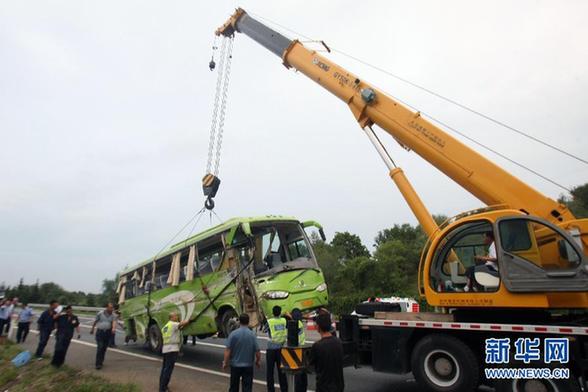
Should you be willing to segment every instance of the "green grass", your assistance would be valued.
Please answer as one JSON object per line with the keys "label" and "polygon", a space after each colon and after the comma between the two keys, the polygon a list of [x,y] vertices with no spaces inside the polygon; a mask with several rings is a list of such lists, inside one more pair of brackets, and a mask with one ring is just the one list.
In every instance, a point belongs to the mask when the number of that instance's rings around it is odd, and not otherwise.
{"label": "green grass", "polygon": [[0,346],[0,391],[9,390],[13,392],[26,392],[30,391],[41,392],[61,391],[76,392],[139,392],[140,388],[134,384],[118,384],[112,383],[100,377],[66,366],[56,369],[46,361],[32,361],[20,368],[15,368],[10,361],[21,351],[20,347],[10,342]]}

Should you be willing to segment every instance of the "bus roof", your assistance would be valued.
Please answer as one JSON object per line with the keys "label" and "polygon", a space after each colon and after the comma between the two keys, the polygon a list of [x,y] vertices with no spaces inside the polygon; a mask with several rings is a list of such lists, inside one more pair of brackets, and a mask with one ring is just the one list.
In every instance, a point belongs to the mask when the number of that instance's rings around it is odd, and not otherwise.
{"label": "bus roof", "polygon": [[192,245],[204,239],[229,230],[234,227],[244,223],[276,222],[277,221],[300,221],[296,218],[291,216],[271,215],[266,216],[250,217],[238,217],[232,218],[218,225],[196,234],[177,243],[172,245],[166,250],[136,265],[124,269],[120,274],[123,275],[136,270],[153,262],[154,258],[160,259],[170,255],[178,251],[179,250]]}

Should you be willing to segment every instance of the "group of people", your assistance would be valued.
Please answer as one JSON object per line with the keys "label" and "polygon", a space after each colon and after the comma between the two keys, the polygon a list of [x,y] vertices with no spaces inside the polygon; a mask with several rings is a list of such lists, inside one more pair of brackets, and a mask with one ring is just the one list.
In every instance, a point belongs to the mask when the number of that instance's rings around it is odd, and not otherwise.
{"label": "group of people", "polygon": [[[343,365],[343,347],[333,330],[331,317],[329,313],[321,310],[315,320],[321,339],[312,345],[310,359],[310,365],[316,374],[316,392],[342,392],[344,388]],[[253,372],[253,360],[255,356],[255,363],[259,368],[260,353],[256,334],[248,328],[249,316],[243,313],[240,317],[240,328],[230,334],[226,344],[223,368],[227,368],[230,364],[231,374],[229,392],[238,392],[240,383],[243,392],[250,392],[252,388]],[[281,314],[282,310],[278,305],[272,309],[273,317],[267,320],[267,326],[269,340],[266,352],[266,381],[268,392],[274,392],[274,370],[277,368],[279,386],[281,391],[288,391],[288,382],[285,374],[281,366],[281,350],[287,339],[287,320],[293,320],[298,322],[298,345],[302,346],[306,343],[306,339],[302,319],[302,314],[298,311],[285,315]],[[301,372],[296,374],[294,379],[296,392],[306,392],[308,383],[306,372]]]}
{"label": "group of people", "polygon": [[[16,313],[15,308],[18,304],[18,298],[7,298],[0,301],[0,336],[4,334],[8,334],[10,329],[12,315]],[[34,313],[27,303],[21,305],[22,309],[17,314],[18,320],[16,337],[17,343],[24,343],[29,333],[30,326]]]}
{"label": "group of people", "polygon": [[[242,392],[252,392],[254,367],[261,368],[261,352],[256,334],[249,326],[250,319],[248,314],[244,313],[239,316],[240,327],[230,333],[226,341],[222,366],[224,370],[230,369],[229,392],[239,392],[240,386]],[[343,359],[343,346],[333,330],[331,316],[327,311],[320,311],[315,320],[321,339],[312,345],[310,359],[310,365],[316,374],[316,392],[344,392]],[[285,345],[287,338],[287,321],[290,319],[298,322],[298,345],[302,347],[306,342],[302,314],[298,312],[282,315],[282,310],[278,305],[272,309],[273,317],[268,319],[266,327],[269,339],[266,351],[266,381],[268,392],[274,392],[274,370],[277,368],[280,391],[288,391],[287,378],[280,365],[280,350]],[[162,348],[163,360],[160,376],[159,392],[167,392],[174,366],[181,348],[181,330],[188,324],[190,320],[179,321],[178,313],[172,312],[169,316],[170,320],[162,329],[163,344]],[[307,392],[307,376],[306,371],[295,375],[295,392]]]}
{"label": "group of people", "polygon": [[[240,384],[242,392],[248,392],[252,390],[254,366],[261,367],[261,353],[256,333],[249,326],[249,316],[243,313],[239,318],[240,327],[233,331],[227,338],[222,369],[230,369],[230,383],[229,392],[238,392]],[[316,374],[316,391],[321,392],[340,392],[344,390],[343,367],[343,351],[342,344],[333,331],[331,317],[327,311],[321,311],[315,319],[321,339],[313,344],[311,351],[311,364]],[[37,320],[39,339],[35,355],[40,361],[51,335],[55,329],[55,346],[51,363],[54,367],[60,367],[64,362],[71,341],[76,334],[80,338],[80,323],[71,306],[61,307],[57,301],[52,300],[47,309],[41,313]],[[298,311],[283,316],[281,307],[275,306],[272,310],[273,316],[267,320],[265,327],[269,338],[266,353],[266,380],[268,392],[274,392],[274,372],[277,368],[280,390],[288,391],[287,378],[280,365],[280,350],[287,342],[287,320],[294,320],[298,322],[298,344],[302,347],[306,342],[302,314]],[[178,313],[172,312],[169,316],[169,321],[162,328],[162,347],[163,361],[160,375],[159,390],[165,392],[169,390],[168,386],[183,341],[181,330],[188,324],[189,320],[180,321]],[[94,334],[97,345],[95,364],[96,369],[102,368],[108,347],[112,345],[117,323],[117,316],[112,303],[108,303],[106,308],[98,313],[91,328],[90,334]],[[25,342],[34,313],[27,304],[23,304],[18,317],[17,343]],[[0,304],[0,334],[8,328],[16,299],[7,299]],[[295,375],[295,392],[303,392],[307,390],[307,374],[303,372]]]}
{"label": "group of people", "polygon": [[[43,358],[43,354],[53,330],[55,330],[55,346],[52,359],[51,364],[58,367],[64,363],[67,352],[75,333],[77,333],[78,340],[81,337],[79,320],[70,305],[63,307],[59,305],[58,301],[54,300],[50,302],[48,309],[41,313],[37,321],[39,336],[39,340],[35,354],[36,358],[39,360]],[[102,368],[107,348],[112,344],[111,340],[116,330],[116,323],[117,317],[114,311],[113,304],[109,303],[106,308],[97,314],[90,332],[96,336],[97,348],[95,364],[96,369]]]}

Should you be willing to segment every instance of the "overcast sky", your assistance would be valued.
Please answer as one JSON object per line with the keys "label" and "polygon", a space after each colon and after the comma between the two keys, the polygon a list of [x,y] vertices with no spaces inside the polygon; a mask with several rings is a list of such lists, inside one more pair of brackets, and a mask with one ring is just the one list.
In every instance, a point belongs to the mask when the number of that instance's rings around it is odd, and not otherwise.
{"label": "overcast sky", "polygon": [[[586,136],[588,89],[587,2],[583,1],[410,1],[211,1],[0,1],[0,280],[13,285],[23,276],[26,283],[54,281],[71,290],[99,291],[102,278],[112,277],[119,270],[155,254],[202,205],[200,179],[204,173],[216,74],[208,70],[214,30],[239,6],[427,87],[586,158]],[[215,209],[221,217],[284,214],[321,221],[330,239],[336,231],[352,231],[370,247],[378,230],[415,219],[387,175],[387,170],[344,104],[298,73],[284,69],[279,59],[244,36],[236,36],[220,177],[223,181]],[[587,167],[338,54],[329,56],[362,78],[569,187],[588,181]],[[432,213],[451,215],[482,205],[478,201],[415,154],[402,150],[388,135],[381,135],[395,160],[404,170]],[[479,151],[554,199],[562,190],[484,151]],[[197,230],[210,226],[206,217]]]}

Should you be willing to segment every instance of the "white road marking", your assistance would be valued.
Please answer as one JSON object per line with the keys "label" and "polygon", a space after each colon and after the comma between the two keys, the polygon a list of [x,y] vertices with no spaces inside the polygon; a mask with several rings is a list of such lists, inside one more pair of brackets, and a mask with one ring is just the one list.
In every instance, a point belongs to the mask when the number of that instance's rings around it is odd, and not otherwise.
{"label": "white road marking", "polygon": [[[203,373],[210,374],[227,378],[230,378],[230,374],[222,372],[204,368],[188,365],[180,362],[176,362],[175,366]],[[134,353],[129,352],[122,350],[114,348],[108,348],[108,351],[116,352],[120,354],[130,356],[147,360],[155,362],[162,362],[161,359],[145,355]],[[97,347],[97,345],[93,343],[81,341],[81,340],[72,339],[72,342],[90,347]],[[266,382],[258,379],[253,379],[253,383],[260,385],[268,386]],[[38,334],[38,330],[31,330],[31,333]],[[279,388],[279,384],[274,384],[275,388]],[[307,392],[316,392],[309,389]],[[218,345],[214,345],[212,346],[219,346],[224,348],[224,346]],[[213,344],[206,343],[206,345],[211,345]]]}
{"label": "white road marking", "polygon": [[[196,345],[197,346],[201,345],[215,348],[220,348],[224,350],[225,348],[225,346],[220,344],[216,344],[205,342],[197,342]],[[266,353],[266,351],[264,350],[260,350],[261,354],[265,355]]]}

